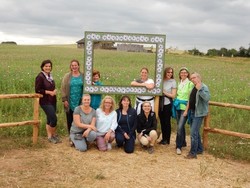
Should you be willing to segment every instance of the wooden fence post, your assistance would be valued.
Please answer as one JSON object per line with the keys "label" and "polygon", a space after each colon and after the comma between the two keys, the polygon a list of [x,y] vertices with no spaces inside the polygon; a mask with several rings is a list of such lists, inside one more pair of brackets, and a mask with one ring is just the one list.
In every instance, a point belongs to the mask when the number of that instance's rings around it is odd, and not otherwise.
{"label": "wooden fence post", "polygon": [[[154,111],[156,115],[157,120],[157,124],[159,124],[160,120],[159,119],[159,114],[158,116],[159,112],[159,101],[160,97],[159,96],[155,96],[154,103]],[[162,138],[162,133],[157,130],[158,136],[157,142],[160,142]]]}
{"label": "wooden fence post", "polygon": [[155,96],[154,103],[154,111],[156,115],[157,120],[158,119],[159,105],[159,96]]}
{"label": "wooden fence post", "polygon": [[[33,116],[34,121],[39,121],[39,102],[39,98],[34,98],[34,111],[33,115],[34,117]],[[38,140],[39,127],[40,123],[40,121],[39,123],[35,123],[33,126],[33,144],[36,144]]]}
{"label": "wooden fence post", "polygon": [[210,108],[209,106],[209,111],[207,115],[204,119],[204,123],[203,134],[203,144],[204,150],[207,150],[208,148],[208,133],[207,128],[209,128],[210,122]]}

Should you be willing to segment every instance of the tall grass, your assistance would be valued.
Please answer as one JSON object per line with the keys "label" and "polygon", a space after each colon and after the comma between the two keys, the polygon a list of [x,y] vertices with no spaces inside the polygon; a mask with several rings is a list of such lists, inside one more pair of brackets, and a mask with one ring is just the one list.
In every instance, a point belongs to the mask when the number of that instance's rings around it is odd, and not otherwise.
{"label": "tall grass", "polygon": [[[34,93],[34,81],[36,76],[40,71],[40,64],[45,59],[51,59],[53,63],[53,68],[52,72],[55,80],[57,89],[60,90],[61,80],[65,73],[69,71],[69,62],[73,59],[78,59],[82,64],[81,70],[83,70],[84,54],[82,49],[77,49],[75,45],[45,46],[24,46],[0,45],[0,94],[5,94]],[[199,72],[202,76],[204,83],[208,85],[211,93],[211,100],[221,102],[250,105],[250,59],[238,58],[214,57],[198,57],[187,55],[181,55],[167,54],[165,57],[165,65],[174,67],[175,73],[175,78],[178,82],[178,72],[181,67],[186,66],[192,72]],[[141,53],[123,52],[100,50],[94,50],[94,69],[101,70],[101,80],[106,85],[129,85],[132,80],[139,77],[139,72],[141,68],[145,66],[149,68],[151,77],[154,77],[155,53]],[[209,140],[210,152],[219,157],[231,157],[237,159],[246,160],[250,161],[250,141],[248,140],[215,134],[209,134]],[[250,120],[249,111],[243,110],[222,108],[211,106],[211,127],[213,127],[246,133],[250,134]],[[0,123],[13,122],[33,119],[32,99],[6,99],[0,101]],[[4,137],[11,135],[11,137],[32,136],[32,127],[26,126],[1,129],[0,136]],[[60,134],[66,135],[66,122],[62,104],[60,91],[58,93],[58,130]],[[40,109],[40,115],[43,125],[45,124],[45,118],[44,113]],[[44,127],[40,126],[40,134],[44,136],[46,135]],[[120,95],[113,95],[118,103]],[[136,97],[131,96],[132,100]],[[172,130],[175,131],[175,125]]]}

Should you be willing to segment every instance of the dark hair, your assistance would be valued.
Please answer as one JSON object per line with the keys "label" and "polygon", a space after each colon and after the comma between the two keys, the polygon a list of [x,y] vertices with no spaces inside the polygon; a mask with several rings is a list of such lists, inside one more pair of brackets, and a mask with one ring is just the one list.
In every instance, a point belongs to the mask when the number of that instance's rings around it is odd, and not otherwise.
{"label": "dark hair", "polygon": [[92,76],[96,75],[97,74],[100,78],[100,72],[97,70],[93,70]]}
{"label": "dark hair", "polygon": [[51,71],[52,69],[52,64],[51,60],[47,59],[49,60],[45,60],[41,63],[40,67],[43,72],[43,68],[46,64],[50,64],[51,66]]}
{"label": "dark hair", "polygon": [[172,70],[172,74],[171,78],[174,79],[174,71],[172,67],[166,67],[164,71],[164,76],[163,77],[165,78],[168,71],[171,70]]}
{"label": "dark hair", "polygon": [[122,102],[124,99],[128,99],[129,101],[129,108],[131,108],[132,107],[131,102],[131,98],[130,100],[129,96],[125,95],[121,97],[123,98],[120,99],[118,106],[119,104],[119,109],[122,109],[123,107]]}
{"label": "dark hair", "polygon": [[141,67],[140,73],[142,70],[146,70],[148,74],[149,72],[148,68],[144,67],[142,69]]}

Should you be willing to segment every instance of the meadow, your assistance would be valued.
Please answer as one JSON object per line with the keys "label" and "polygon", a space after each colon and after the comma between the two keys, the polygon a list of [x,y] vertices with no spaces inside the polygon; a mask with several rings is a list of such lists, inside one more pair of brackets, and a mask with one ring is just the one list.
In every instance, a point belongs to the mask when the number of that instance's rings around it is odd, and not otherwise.
{"label": "meadow", "polygon": [[[66,120],[61,101],[60,88],[62,78],[65,73],[69,71],[69,62],[73,59],[78,59],[82,65],[81,69],[83,72],[84,53],[83,49],[77,49],[75,45],[24,46],[18,45],[0,45],[0,94],[9,94],[34,93],[34,81],[36,76],[40,71],[40,64],[45,59],[51,59],[53,63],[53,76],[56,82],[56,86],[59,92],[57,96],[58,118],[58,130],[60,135],[67,135],[66,128]],[[175,78],[178,82],[178,70],[185,65],[192,72],[197,72],[201,74],[204,82],[209,87],[211,94],[211,101],[223,102],[228,103],[246,105],[250,106],[250,58],[205,57],[200,57],[187,55],[165,54],[165,65],[173,67],[175,71]],[[129,85],[133,79],[139,77],[139,72],[141,68],[145,66],[149,68],[151,77],[154,77],[154,71],[155,53],[142,53],[122,52],[103,50],[94,50],[94,68],[101,71],[101,80],[106,85]],[[218,157],[250,161],[250,140],[216,134],[209,134],[209,148],[208,152]],[[250,120],[249,111],[243,110],[224,108],[211,106],[211,127],[213,127],[250,134]],[[33,115],[33,111],[32,107],[33,101],[29,99],[16,99],[14,100],[6,99],[0,101],[0,123],[23,121],[32,119]],[[16,143],[20,143],[16,147],[29,147],[32,134],[32,126],[22,127],[2,128],[0,132],[0,138],[6,139],[14,139]],[[46,136],[44,127],[45,119],[44,113],[40,109],[40,118],[42,121],[42,126],[40,126],[40,136]],[[120,95],[113,95],[118,102]],[[175,120],[173,120],[173,132],[175,132]],[[0,149],[4,147],[15,147],[0,145]],[[131,96],[134,102],[135,96]]]}

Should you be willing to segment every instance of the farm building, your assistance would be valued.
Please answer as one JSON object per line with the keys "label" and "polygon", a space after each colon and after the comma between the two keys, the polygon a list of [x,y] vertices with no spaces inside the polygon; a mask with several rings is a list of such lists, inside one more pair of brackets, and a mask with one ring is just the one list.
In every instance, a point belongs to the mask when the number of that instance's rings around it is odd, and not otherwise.
{"label": "farm building", "polygon": [[[108,49],[112,50],[116,49],[114,46],[115,43],[113,42],[97,41],[95,42],[94,43],[94,49]],[[77,48],[84,48],[84,44],[85,42],[84,38],[76,42],[77,44]]]}
{"label": "farm building", "polygon": [[117,44],[117,51],[121,51],[132,52],[146,52],[146,50],[145,50],[143,45],[133,44],[129,44],[123,43],[125,44]]}

